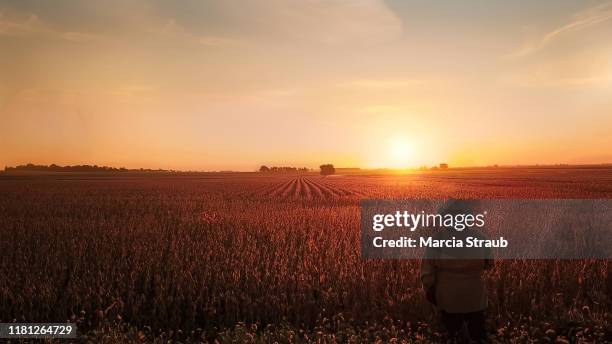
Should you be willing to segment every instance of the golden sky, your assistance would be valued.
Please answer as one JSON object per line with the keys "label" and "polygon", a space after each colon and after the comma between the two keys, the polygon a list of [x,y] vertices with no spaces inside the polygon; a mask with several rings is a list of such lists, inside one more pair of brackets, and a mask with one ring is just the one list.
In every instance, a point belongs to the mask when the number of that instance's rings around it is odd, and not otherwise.
{"label": "golden sky", "polygon": [[251,0],[205,1],[60,1],[0,0],[0,166],[26,163],[91,164],[119,166],[201,170],[233,169],[252,170],[261,164],[311,166],[330,161],[337,166],[392,167],[431,165],[444,161],[454,165],[581,163],[612,163],[612,2],[595,1],[492,1],[468,3],[460,1],[255,1]]}

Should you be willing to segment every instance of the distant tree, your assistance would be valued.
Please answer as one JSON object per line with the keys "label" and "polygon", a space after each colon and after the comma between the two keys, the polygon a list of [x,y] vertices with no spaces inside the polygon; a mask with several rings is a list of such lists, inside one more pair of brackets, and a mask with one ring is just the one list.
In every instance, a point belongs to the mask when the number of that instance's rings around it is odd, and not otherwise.
{"label": "distant tree", "polygon": [[[86,165],[60,166],[56,164],[46,165],[37,165],[30,163],[24,165],[20,165],[13,167],[5,167],[5,171],[19,171],[23,170],[30,171],[43,171],[66,172],[108,172],[129,171],[125,168],[118,168],[105,166],[91,165]],[[146,171],[153,171],[155,170],[146,169]],[[145,169],[140,169],[141,171],[145,171]]]}
{"label": "distant tree", "polygon": [[320,174],[324,176],[331,175],[335,174],[335,169],[333,165],[331,164],[324,164],[320,166]]}
{"label": "distant tree", "polygon": [[301,168],[289,166],[272,166],[270,167],[263,165],[259,168],[259,172],[266,173],[289,173],[304,172],[308,172],[308,168],[305,167]]}

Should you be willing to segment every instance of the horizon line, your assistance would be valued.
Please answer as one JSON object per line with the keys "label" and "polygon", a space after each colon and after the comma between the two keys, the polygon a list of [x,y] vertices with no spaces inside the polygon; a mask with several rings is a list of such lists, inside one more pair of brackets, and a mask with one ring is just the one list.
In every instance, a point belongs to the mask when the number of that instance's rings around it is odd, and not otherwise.
{"label": "horizon line", "polygon": [[[4,173],[14,171],[44,171],[49,168],[85,168],[98,169],[98,171],[79,171],[82,172],[162,172],[187,173],[221,173],[219,172],[261,173],[280,174],[293,172],[259,172],[258,168],[250,169],[173,169],[159,168],[131,167],[90,164],[83,164],[67,165],[26,163],[13,166],[6,165],[0,172]],[[335,167],[336,169],[345,170],[376,171],[384,170],[387,171],[416,171],[458,169],[493,168],[529,168],[539,167],[543,168],[550,167],[603,167],[612,166],[612,162],[602,162],[600,163],[581,163],[573,164],[569,163],[527,164],[498,164],[476,165],[459,165],[455,166],[443,163],[435,165],[426,165],[406,167],[373,167],[343,166]],[[299,169],[307,168],[307,172],[314,172],[318,171],[318,167],[280,165],[277,167],[289,167]],[[51,172],[80,172],[78,171],[48,171]],[[263,163],[261,166],[268,166]],[[270,165],[271,168],[277,165]],[[447,165],[442,168],[443,164]]]}

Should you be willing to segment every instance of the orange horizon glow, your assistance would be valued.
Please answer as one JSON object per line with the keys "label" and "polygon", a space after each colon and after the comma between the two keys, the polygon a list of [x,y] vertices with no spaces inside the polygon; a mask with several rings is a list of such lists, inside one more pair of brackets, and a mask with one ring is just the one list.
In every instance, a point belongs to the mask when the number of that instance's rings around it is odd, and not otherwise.
{"label": "orange horizon glow", "polygon": [[50,6],[25,2],[0,2],[0,166],[13,166],[27,163],[69,165],[83,164],[185,170],[224,170],[253,171],[260,165],[317,167],[324,162],[340,167],[383,168],[413,168],[447,163],[454,166],[612,163],[612,30],[612,2],[546,1],[530,4],[493,1],[475,7],[457,3],[439,4],[392,0],[307,2],[303,1],[241,1],[239,6],[224,1],[175,3],[156,1],[104,4],[66,1]]}

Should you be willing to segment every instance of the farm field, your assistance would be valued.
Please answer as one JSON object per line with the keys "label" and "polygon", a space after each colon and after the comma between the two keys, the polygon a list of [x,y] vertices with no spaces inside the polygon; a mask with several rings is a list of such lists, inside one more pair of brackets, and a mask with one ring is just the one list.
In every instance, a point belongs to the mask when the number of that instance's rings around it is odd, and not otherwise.
{"label": "farm field", "polygon": [[[0,174],[0,322],[74,321],[85,338],[115,343],[148,341],[218,342],[439,342],[443,340],[433,309],[425,300],[420,289],[418,261],[361,260],[359,230],[359,199],[446,198],[490,199],[495,198],[612,198],[612,167],[521,168],[456,169],[398,174],[379,172],[322,177],[316,174],[202,173],[110,173]],[[600,260],[526,261],[498,261],[486,276],[489,298],[487,320],[493,342],[612,342],[612,263]]]}

